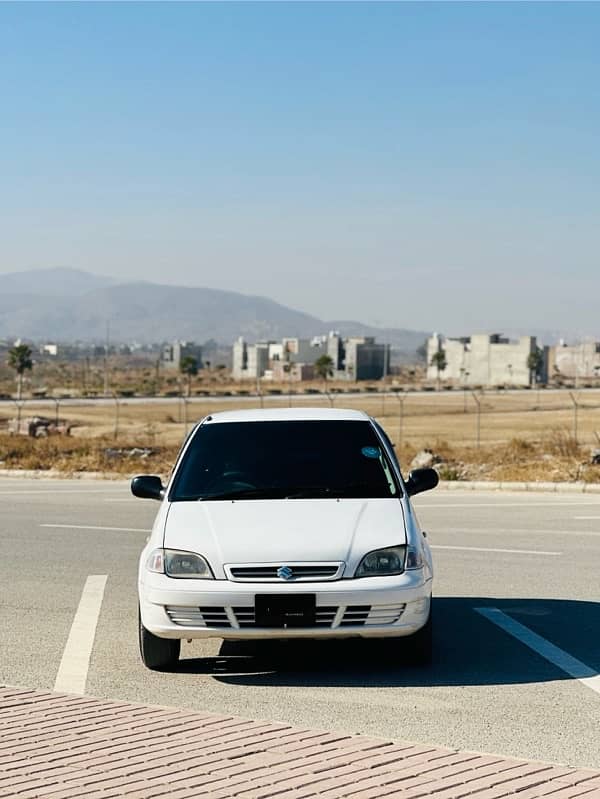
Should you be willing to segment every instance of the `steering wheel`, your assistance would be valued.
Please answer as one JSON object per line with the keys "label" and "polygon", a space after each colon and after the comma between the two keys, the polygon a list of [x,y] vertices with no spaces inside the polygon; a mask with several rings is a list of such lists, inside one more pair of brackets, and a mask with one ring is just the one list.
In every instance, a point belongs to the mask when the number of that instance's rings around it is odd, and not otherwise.
{"label": "steering wheel", "polygon": [[206,486],[206,490],[212,491],[216,488],[238,489],[242,490],[247,489],[253,489],[257,487],[255,484],[248,482],[245,478],[245,473],[240,470],[233,470],[231,471],[227,471],[216,477]]}

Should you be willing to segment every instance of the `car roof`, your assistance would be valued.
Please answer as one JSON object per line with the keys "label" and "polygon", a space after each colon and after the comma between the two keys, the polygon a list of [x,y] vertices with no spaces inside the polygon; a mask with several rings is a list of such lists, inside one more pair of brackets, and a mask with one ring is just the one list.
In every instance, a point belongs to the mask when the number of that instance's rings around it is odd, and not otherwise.
{"label": "car roof", "polygon": [[365,412],[356,410],[312,407],[297,408],[251,409],[224,411],[211,414],[204,419],[202,423],[246,422],[293,421],[369,421],[370,417]]}

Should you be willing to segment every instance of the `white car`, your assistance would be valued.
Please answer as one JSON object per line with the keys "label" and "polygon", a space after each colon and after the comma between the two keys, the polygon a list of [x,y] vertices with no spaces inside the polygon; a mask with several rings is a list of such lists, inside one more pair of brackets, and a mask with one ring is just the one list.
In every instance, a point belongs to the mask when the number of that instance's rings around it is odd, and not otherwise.
{"label": "white car", "polygon": [[426,663],[431,656],[431,598],[433,573],[430,550],[408,497],[437,485],[437,473],[430,469],[415,470],[404,481],[390,441],[380,426],[364,412],[307,408],[221,412],[206,417],[192,431],[180,452],[170,482],[165,488],[157,476],[137,476],[132,482],[132,492],[139,497],[163,500],[139,563],[140,649],[145,666],[159,671],[174,666],[179,656],[181,639],[216,637],[227,639],[388,637],[411,636],[413,660]]}

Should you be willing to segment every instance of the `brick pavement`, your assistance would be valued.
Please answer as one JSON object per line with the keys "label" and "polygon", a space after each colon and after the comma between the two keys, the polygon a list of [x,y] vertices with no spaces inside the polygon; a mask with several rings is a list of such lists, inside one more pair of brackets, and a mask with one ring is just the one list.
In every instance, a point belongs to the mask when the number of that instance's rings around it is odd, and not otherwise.
{"label": "brick pavement", "polygon": [[405,742],[396,742],[221,715],[98,700],[94,698],[0,686],[0,799],[110,799],[115,796],[136,799],[170,798],[245,799],[341,799],[346,796],[355,799],[426,799],[500,799],[507,796],[516,799],[600,799],[600,772]]}

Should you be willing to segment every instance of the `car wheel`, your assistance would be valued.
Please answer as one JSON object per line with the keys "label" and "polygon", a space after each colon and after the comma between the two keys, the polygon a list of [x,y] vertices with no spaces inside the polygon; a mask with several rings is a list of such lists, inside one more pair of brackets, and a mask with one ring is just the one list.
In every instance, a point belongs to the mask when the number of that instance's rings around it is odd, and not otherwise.
{"label": "car wheel", "polygon": [[180,654],[181,641],[178,639],[165,639],[154,635],[145,628],[142,623],[140,614],[138,612],[139,644],[141,657],[144,664],[148,669],[160,671],[171,669],[177,662]]}
{"label": "car wheel", "polygon": [[426,624],[414,634],[406,639],[407,653],[407,660],[411,665],[420,666],[424,666],[428,665],[432,662],[433,650],[433,622],[432,611],[431,608]]}

